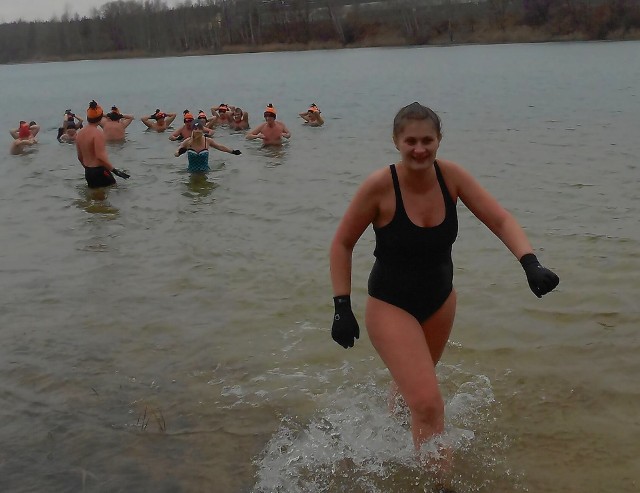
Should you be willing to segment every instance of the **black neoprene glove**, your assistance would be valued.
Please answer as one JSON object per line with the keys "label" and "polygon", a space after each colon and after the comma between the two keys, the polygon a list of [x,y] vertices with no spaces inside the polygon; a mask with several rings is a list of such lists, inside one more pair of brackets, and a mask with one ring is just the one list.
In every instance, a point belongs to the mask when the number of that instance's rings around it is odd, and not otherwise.
{"label": "black neoprene glove", "polygon": [[127,173],[121,170],[114,168],[112,169],[112,173],[120,177],[121,178],[126,179],[130,178],[130,175]]}
{"label": "black neoprene glove", "polygon": [[532,292],[539,298],[553,290],[559,283],[559,278],[555,273],[541,265],[536,256],[532,253],[528,253],[521,257],[520,262],[526,274],[529,286]]}
{"label": "black neoprene glove", "polygon": [[240,155],[241,153],[241,151],[239,150],[233,150],[232,149],[231,154],[236,155]]}
{"label": "black neoprene glove", "polygon": [[358,323],[352,311],[350,297],[349,295],[333,297],[335,310],[334,319],[332,326],[332,339],[345,348],[354,347],[355,339],[359,339],[360,332]]}

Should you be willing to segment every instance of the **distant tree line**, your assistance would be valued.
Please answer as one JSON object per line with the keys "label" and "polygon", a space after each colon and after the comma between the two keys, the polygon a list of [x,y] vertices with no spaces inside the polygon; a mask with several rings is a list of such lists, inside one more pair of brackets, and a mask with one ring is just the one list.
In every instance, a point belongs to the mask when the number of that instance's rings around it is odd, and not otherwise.
{"label": "distant tree line", "polygon": [[[0,63],[40,60],[172,55],[184,53],[215,53],[285,48],[299,49],[329,47],[471,42],[551,40],[556,39],[624,39],[640,37],[640,1],[634,0],[393,0],[188,0],[176,7],[169,7],[161,0],[119,0],[109,2],[86,17],[70,14],[69,9],[59,18],[35,22],[19,21],[0,25]],[[485,32],[502,33],[498,38],[483,36]],[[513,34],[524,30],[532,34],[517,38]]]}

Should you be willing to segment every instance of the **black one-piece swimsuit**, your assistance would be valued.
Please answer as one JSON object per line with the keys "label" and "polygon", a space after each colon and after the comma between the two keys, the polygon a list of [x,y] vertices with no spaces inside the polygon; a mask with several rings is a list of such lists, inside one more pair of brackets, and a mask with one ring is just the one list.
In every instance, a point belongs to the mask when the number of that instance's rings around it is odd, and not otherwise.
{"label": "black one-piece swimsuit", "polygon": [[374,253],[376,260],[369,277],[368,286],[369,295],[407,311],[421,324],[440,308],[453,289],[453,265],[451,255],[452,246],[457,236],[458,224],[456,205],[448,191],[437,162],[434,166],[445,204],[445,217],[442,223],[433,227],[421,227],[414,224],[407,215],[402,199],[397,172],[394,164],[390,165],[396,200],[396,209],[391,222],[380,228],[374,228],[376,239],[376,245]]}

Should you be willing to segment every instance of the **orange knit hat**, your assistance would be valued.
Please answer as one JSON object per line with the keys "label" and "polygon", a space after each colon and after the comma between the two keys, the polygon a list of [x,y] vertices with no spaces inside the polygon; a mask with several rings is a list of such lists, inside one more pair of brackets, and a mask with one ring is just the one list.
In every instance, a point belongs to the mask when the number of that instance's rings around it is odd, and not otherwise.
{"label": "orange knit hat", "polygon": [[91,120],[96,120],[100,119],[103,115],[103,111],[99,104],[94,100],[92,100],[89,105],[89,107],[87,110],[87,118]]}
{"label": "orange knit hat", "polygon": [[274,108],[272,104],[268,104],[264,111],[264,115],[265,117],[269,114],[270,114],[275,118],[277,114],[275,107]]}

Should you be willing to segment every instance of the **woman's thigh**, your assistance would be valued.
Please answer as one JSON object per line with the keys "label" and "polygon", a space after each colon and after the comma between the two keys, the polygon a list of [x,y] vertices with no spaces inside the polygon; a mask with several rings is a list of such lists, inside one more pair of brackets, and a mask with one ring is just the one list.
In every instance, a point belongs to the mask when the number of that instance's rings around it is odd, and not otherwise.
{"label": "woman's thigh", "polygon": [[439,310],[421,325],[413,316],[398,307],[374,298],[369,297],[366,310],[366,325],[370,340],[390,372],[400,391],[410,407],[422,399],[429,399],[439,395],[435,366],[442,354],[450,333],[455,313],[456,300],[455,291],[450,296]]}
{"label": "woman's thigh", "polygon": [[439,362],[450,336],[455,316],[457,301],[457,296],[455,290],[453,290],[441,307],[430,317],[426,321],[422,323],[422,329],[427,343],[434,366]]}

